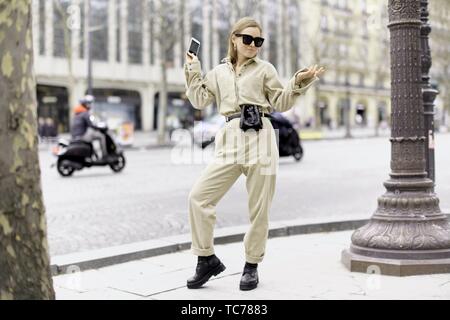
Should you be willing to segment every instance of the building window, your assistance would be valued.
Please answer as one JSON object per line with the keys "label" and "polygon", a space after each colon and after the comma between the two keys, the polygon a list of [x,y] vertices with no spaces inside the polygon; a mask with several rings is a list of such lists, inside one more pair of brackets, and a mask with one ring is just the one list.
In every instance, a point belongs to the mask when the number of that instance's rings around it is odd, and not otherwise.
{"label": "building window", "polygon": [[268,40],[270,44],[269,53],[269,60],[277,69],[278,67],[277,63],[278,59],[277,55],[278,56],[277,52],[280,39],[278,39],[277,30],[278,13],[277,2],[274,0],[269,0],[267,4],[267,12],[271,12],[272,14],[266,16],[268,20],[268,39],[266,41]]}
{"label": "building window", "polygon": [[143,4],[142,0],[128,0],[128,59],[130,63],[135,64],[142,64],[142,53],[143,29],[142,31],[143,23]]}
{"label": "building window", "polygon": [[70,0],[59,0],[53,2],[54,9],[53,14],[54,27],[53,34],[54,49],[53,55],[56,57],[67,57],[66,46],[69,51],[70,50],[71,32],[68,28],[66,23],[68,15],[67,14],[67,9],[70,4]]}
{"label": "building window", "polygon": [[108,0],[91,0],[91,27],[90,25],[91,33],[92,57],[94,60],[107,61],[108,59]]}
{"label": "building window", "polygon": [[79,2],[80,12],[80,35],[79,52],[79,56],[82,60],[84,58],[85,54],[85,21],[85,4],[83,0]]}
{"label": "building window", "polygon": [[150,58],[149,60],[151,65],[155,65],[155,43],[157,40],[155,37],[155,20],[154,16],[155,4],[153,0],[149,0],[148,5],[148,10],[149,10],[148,14],[149,18],[149,35],[150,39],[149,40],[149,50]]}
{"label": "building window", "polygon": [[346,44],[341,43],[340,45],[339,43],[339,56],[341,59],[345,59],[348,58],[349,48]]}
{"label": "building window", "polygon": [[46,32],[45,25],[46,17],[45,4],[45,0],[39,0],[39,46],[38,51],[40,55],[44,55],[45,53],[45,30]]}
{"label": "building window", "polygon": [[182,54],[178,57],[179,59],[179,65],[183,65],[185,61],[185,57],[183,53],[187,51],[187,50],[186,46],[189,45],[185,43],[184,36],[186,33],[184,20],[185,18],[185,13],[188,8],[187,9],[188,4],[185,0],[180,2],[178,12],[179,10],[179,25],[180,31],[179,36],[176,41],[179,41],[180,49]]}
{"label": "building window", "polygon": [[[203,17],[202,2],[204,1],[194,0],[191,5],[192,19],[192,23],[191,28],[192,36],[198,40],[202,43],[203,42],[202,35]],[[199,55],[199,59],[202,60],[202,50],[200,50]]]}
{"label": "building window", "polygon": [[69,130],[69,111],[68,90],[64,87],[58,87],[38,84],[36,87],[37,109],[38,118],[47,122],[50,121],[54,123],[57,129],[57,133],[68,132]]}
{"label": "building window", "polygon": [[362,31],[363,35],[362,33],[363,38],[367,39],[369,36],[369,29],[367,20],[364,20],[362,23]]}
{"label": "building window", "polygon": [[121,20],[122,22],[121,15],[121,8],[120,4],[118,5],[117,5],[115,14],[116,14],[116,39],[116,61],[119,62],[121,61]]}
{"label": "building window", "polygon": [[[177,1],[172,0],[170,1],[166,1],[166,8],[162,12],[164,19],[163,24],[164,28],[163,37],[167,40],[163,43],[166,47],[165,57],[169,67],[173,67],[175,60],[175,46],[177,42],[181,37],[180,25],[181,19],[178,19],[180,6]],[[210,34],[212,37],[212,32]]]}
{"label": "building window", "polygon": [[298,61],[298,56],[300,51],[300,47],[298,34],[298,20],[295,18],[300,16],[299,8],[298,6],[298,2],[294,0],[291,0],[290,6],[288,11],[289,21],[289,35],[291,46],[290,45],[291,51],[290,55],[291,59],[290,63],[291,65],[291,70],[295,70],[299,69]]}
{"label": "building window", "polygon": [[229,30],[231,29],[230,24],[231,8],[227,2],[222,0],[218,4],[218,13],[217,13],[219,21],[218,23],[219,43],[219,58],[221,59],[225,58],[228,54],[228,42]]}
{"label": "building window", "polygon": [[323,32],[327,32],[328,30],[328,19],[326,15],[322,15],[320,25],[321,29]]}
{"label": "building window", "polygon": [[359,85],[363,87],[364,87],[365,83],[365,77],[363,73],[359,74]]}
{"label": "building window", "polygon": [[367,4],[367,0],[361,0],[361,6],[362,12],[367,14],[368,13]]}

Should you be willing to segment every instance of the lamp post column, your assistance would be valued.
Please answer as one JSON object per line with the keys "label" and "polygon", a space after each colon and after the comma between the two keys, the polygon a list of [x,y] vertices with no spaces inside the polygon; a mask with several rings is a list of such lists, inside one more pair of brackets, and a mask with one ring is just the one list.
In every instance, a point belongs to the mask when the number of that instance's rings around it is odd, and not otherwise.
{"label": "lamp post column", "polygon": [[387,192],[378,199],[378,207],[368,224],[354,232],[350,249],[342,251],[342,262],[352,271],[365,273],[376,266],[381,274],[400,276],[450,272],[450,224],[447,216],[440,211],[439,199],[433,191],[434,183],[427,176],[425,154],[426,138],[424,134],[424,127],[421,72],[421,27],[420,0],[389,0],[389,26],[391,37],[391,86],[392,94],[391,169],[390,178],[384,184]]}
{"label": "lamp post column", "polygon": [[421,43],[422,55],[421,59],[422,65],[422,77],[423,95],[425,134],[426,139],[425,153],[427,177],[435,182],[435,174],[434,131],[434,118],[435,114],[434,107],[434,101],[439,92],[431,87],[430,81],[430,77],[429,73],[432,63],[431,53],[429,43],[429,35],[431,32],[431,27],[428,21],[429,14],[428,9],[428,0],[420,0],[421,8],[421,18],[422,22],[421,31]]}

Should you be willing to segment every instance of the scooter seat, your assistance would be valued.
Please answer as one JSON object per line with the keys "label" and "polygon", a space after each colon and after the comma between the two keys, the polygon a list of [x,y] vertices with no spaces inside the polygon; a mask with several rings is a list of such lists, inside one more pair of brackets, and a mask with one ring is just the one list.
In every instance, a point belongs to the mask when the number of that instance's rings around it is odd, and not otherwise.
{"label": "scooter seat", "polygon": [[83,140],[81,139],[74,139],[70,141],[70,144],[78,144],[91,145],[91,143]]}

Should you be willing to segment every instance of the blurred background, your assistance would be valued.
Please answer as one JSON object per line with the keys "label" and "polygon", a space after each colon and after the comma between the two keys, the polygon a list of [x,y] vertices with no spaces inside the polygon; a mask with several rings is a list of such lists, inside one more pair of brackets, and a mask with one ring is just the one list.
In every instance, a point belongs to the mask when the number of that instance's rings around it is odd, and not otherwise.
{"label": "blurred background", "polygon": [[[186,99],[183,70],[184,55],[192,35],[201,41],[200,59],[205,73],[216,65],[226,56],[228,33],[233,22],[243,16],[251,16],[260,21],[266,41],[260,55],[275,65],[283,81],[287,81],[299,68],[315,63],[325,65],[328,71],[320,83],[287,116],[305,130],[304,134],[332,130],[345,130],[363,128],[374,133],[388,129],[390,112],[390,74],[387,3],[379,0],[189,0],[33,0],[33,25],[39,118],[41,122],[53,122],[58,134],[69,131],[73,108],[81,97],[91,90],[96,99],[95,111],[105,117],[113,128],[132,144],[133,132],[159,132],[159,143],[167,141],[169,133],[177,128],[191,128],[195,121],[211,117],[216,111],[213,105],[202,112],[194,109]],[[450,48],[448,7],[450,2],[446,0],[430,1],[431,47],[433,56],[432,81],[441,93],[436,101],[436,130],[444,130],[449,126],[448,113],[450,105]],[[92,88],[89,87],[88,57],[92,59]]]}
{"label": "blurred background", "polygon": [[[56,161],[44,142],[40,146],[40,160],[48,223],[51,254],[58,255],[189,233],[187,198],[193,184],[201,173],[208,157],[213,155],[213,148],[167,148],[176,129],[188,129],[197,145],[212,140],[225,121],[213,104],[202,111],[194,109],[185,96],[184,56],[192,36],[201,41],[200,58],[204,73],[217,66],[226,55],[228,32],[235,21],[244,16],[252,16],[261,23],[266,40],[259,56],[275,65],[284,84],[297,70],[314,63],[326,66],[327,70],[323,78],[284,115],[300,135],[306,154],[299,163],[291,157],[280,160],[279,181],[271,215],[272,221],[319,219],[334,221],[368,218],[376,207],[378,198],[385,190],[382,183],[387,178],[390,164],[390,46],[387,11],[388,0],[268,0],[252,1],[212,0],[33,0],[33,29],[40,135],[51,139],[68,136],[79,99],[90,93],[95,96],[93,112],[108,124],[120,144],[131,147],[126,152],[127,168],[118,176],[103,167],[78,172],[70,179],[62,179],[50,165]],[[450,0],[429,0],[433,64],[430,83],[441,92],[435,102],[436,139],[437,193],[441,196],[442,212],[450,212],[450,172],[450,133],[445,133],[450,124],[448,116],[450,105]],[[242,176],[218,206],[218,228],[248,224],[245,180]],[[362,139],[340,139],[351,137]]]}

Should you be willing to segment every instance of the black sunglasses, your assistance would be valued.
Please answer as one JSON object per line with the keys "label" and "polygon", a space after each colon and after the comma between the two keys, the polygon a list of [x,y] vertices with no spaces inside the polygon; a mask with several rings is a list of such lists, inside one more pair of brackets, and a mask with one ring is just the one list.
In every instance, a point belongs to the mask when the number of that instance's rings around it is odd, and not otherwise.
{"label": "black sunglasses", "polygon": [[263,45],[264,39],[265,38],[258,37],[254,37],[250,35],[244,34],[234,34],[238,37],[242,37],[243,39],[243,43],[246,45],[250,45],[253,41],[255,45],[255,47],[260,47]]}

